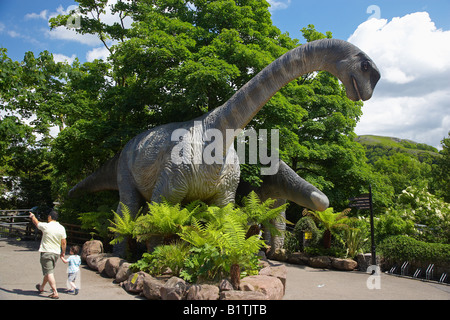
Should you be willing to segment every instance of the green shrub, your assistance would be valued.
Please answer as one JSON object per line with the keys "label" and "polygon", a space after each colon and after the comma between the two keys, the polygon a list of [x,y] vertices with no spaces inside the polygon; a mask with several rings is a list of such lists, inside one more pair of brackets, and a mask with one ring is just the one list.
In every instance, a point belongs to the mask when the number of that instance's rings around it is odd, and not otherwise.
{"label": "green shrub", "polygon": [[144,271],[152,275],[159,275],[164,273],[169,268],[174,276],[179,276],[186,259],[189,254],[190,246],[183,242],[179,241],[168,245],[157,246],[152,253],[144,253],[141,259],[130,266],[134,270]]}
{"label": "green shrub", "polygon": [[226,266],[225,257],[222,255],[217,247],[210,245],[207,243],[199,247],[191,247],[189,254],[184,263],[184,267],[180,275],[184,279],[189,282],[193,282],[217,279],[221,278],[225,273]]}
{"label": "green shrub", "polygon": [[346,248],[347,252],[347,256],[350,258],[354,258],[358,253],[363,253],[363,248],[368,239],[364,237],[364,233],[361,229],[348,227],[343,230],[343,235],[342,239]]}
{"label": "green shrub", "polygon": [[292,232],[288,231],[287,230],[284,234],[285,238],[284,237],[284,242],[283,247],[286,251],[289,254],[293,253],[299,250],[300,250],[300,243],[297,236]]}
{"label": "green shrub", "polygon": [[312,217],[310,216],[305,216],[299,219],[294,228],[294,235],[298,242],[298,249],[302,251],[304,250],[303,245],[303,236],[304,232],[310,232],[312,235],[309,241],[309,246],[316,246],[320,240],[322,236],[322,234],[316,225]]}
{"label": "green shrub", "polygon": [[303,251],[311,256],[329,256],[334,257],[341,258],[346,256],[346,252],[344,248],[341,248],[333,246],[327,249],[322,247],[306,247]]}
{"label": "green shrub", "polygon": [[79,214],[79,218],[78,218],[81,222],[81,228],[84,230],[95,230],[95,233],[100,237],[104,239],[108,239],[110,237],[110,233],[108,229],[110,225],[110,220],[114,218],[114,215],[112,211],[106,212],[102,212],[87,212]]}
{"label": "green shrub", "polygon": [[411,220],[401,215],[401,213],[394,209],[389,209],[386,213],[382,215],[378,218],[374,220],[375,237],[375,241],[377,244],[381,242],[388,237],[399,235],[407,235],[411,236],[415,234],[414,224]]}
{"label": "green shrub", "polygon": [[428,243],[416,240],[407,236],[398,235],[386,238],[378,247],[378,249],[386,262],[393,264],[400,264],[405,261],[408,261],[412,263],[419,263],[428,264],[430,263],[446,265],[450,264],[450,244],[432,243]]}

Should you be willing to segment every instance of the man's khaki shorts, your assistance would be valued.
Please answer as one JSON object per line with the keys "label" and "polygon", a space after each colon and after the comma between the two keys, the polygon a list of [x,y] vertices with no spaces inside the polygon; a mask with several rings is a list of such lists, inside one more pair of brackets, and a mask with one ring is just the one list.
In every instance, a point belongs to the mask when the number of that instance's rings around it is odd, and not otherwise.
{"label": "man's khaki shorts", "polygon": [[42,269],[43,275],[46,276],[46,275],[54,273],[54,271],[55,265],[59,257],[59,254],[52,253],[48,252],[41,252],[40,261]]}

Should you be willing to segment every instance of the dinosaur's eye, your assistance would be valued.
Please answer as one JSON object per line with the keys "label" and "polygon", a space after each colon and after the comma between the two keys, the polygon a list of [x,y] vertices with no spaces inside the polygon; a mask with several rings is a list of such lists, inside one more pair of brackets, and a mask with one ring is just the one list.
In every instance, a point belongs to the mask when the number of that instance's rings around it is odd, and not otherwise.
{"label": "dinosaur's eye", "polygon": [[368,71],[370,66],[370,62],[367,60],[366,60],[362,62],[361,67],[363,71]]}

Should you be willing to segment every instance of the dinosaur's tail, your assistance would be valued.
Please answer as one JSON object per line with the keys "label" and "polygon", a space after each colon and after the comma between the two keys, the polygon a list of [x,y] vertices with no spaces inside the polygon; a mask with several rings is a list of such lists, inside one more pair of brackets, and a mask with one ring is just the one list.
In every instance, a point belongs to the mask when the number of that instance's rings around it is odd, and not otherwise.
{"label": "dinosaur's tail", "polygon": [[71,189],[68,194],[70,198],[77,197],[87,192],[95,192],[107,190],[118,190],[117,175],[117,169],[118,161],[120,153],[118,153],[95,172],[80,182]]}

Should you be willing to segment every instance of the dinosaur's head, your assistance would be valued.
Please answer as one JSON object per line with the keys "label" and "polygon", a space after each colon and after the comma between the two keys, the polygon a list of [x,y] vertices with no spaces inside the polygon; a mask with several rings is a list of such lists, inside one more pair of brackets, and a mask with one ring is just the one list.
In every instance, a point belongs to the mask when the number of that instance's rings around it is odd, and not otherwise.
{"label": "dinosaur's head", "polygon": [[368,55],[363,52],[357,47],[347,42],[341,41],[343,42],[344,50],[340,51],[335,62],[336,71],[336,75],[342,82],[346,88],[347,97],[354,101],[362,100],[364,101],[370,99],[373,93],[375,87],[380,78],[380,73],[374,62],[370,59]]}

